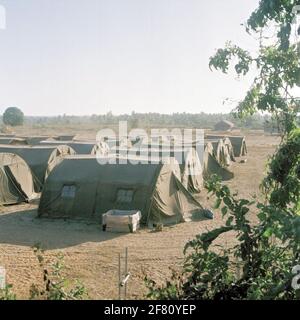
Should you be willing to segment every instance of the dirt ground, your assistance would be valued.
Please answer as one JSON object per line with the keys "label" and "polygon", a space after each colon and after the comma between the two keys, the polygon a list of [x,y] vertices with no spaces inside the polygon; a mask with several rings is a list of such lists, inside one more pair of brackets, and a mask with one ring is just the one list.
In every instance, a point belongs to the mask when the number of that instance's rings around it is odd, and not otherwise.
{"label": "dirt ground", "polygon": [[[158,282],[164,281],[171,273],[171,268],[179,269],[183,261],[183,248],[186,242],[198,234],[222,224],[222,219],[219,213],[215,211],[215,218],[211,220],[185,223],[170,227],[166,227],[160,232],[153,232],[147,229],[143,229],[134,234],[117,234],[101,232],[101,225],[70,221],[43,219],[37,219],[37,204],[25,204],[7,207],[0,214],[0,266],[4,266],[7,271],[8,283],[13,284],[13,290],[21,300],[29,297],[29,290],[32,283],[41,283],[42,274],[36,258],[31,247],[38,243],[46,249],[45,256],[50,263],[59,252],[63,252],[66,268],[67,277],[72,279],[77,278],[83,283],[92,299],[118,299],[118,254],[124,252],[125,247],[128,247],[129,257],[128,265],[131,276],[128,285],[128,298],[135,299],[141,299],[145,297],[146,290],[143,280],[145,274]],[[235,174],[235,178],[227,184],[233,189],[238,191],[240,197],[249,197],[259,193],[259,185],[263,177],[267,158],[275,149],[279,141],[279,137],[267,136],[260,132],[247,132],[246,137],[248,149],[247,163],[233,163],[232,168]],[[222,244],[226,246],[232,244],[235,240],[235,236],[230,234],[222,238]],[[207,199],[207,195],[203,192],[200,196],[200,200],[204,206],[212,206],[213,199]],[[256,219],[253,211],[251,218]]]}

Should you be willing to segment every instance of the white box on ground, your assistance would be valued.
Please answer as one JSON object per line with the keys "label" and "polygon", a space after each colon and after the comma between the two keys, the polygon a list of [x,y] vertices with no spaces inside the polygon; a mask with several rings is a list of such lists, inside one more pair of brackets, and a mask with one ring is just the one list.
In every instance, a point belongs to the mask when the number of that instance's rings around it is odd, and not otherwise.
{"label": "white box on ground", "polygon": [[127,232],[134,232],[139,229],[141,217],[141,212],[136,210],[109,210],[109,211],[104,214],[103,213],[102,220],[103,230],[105,231],[126,233]]}
{"label": "white box on ground", "polygon": [[0,289],[5,289],[6,285],[6,270],[5,268],[0,266]]}

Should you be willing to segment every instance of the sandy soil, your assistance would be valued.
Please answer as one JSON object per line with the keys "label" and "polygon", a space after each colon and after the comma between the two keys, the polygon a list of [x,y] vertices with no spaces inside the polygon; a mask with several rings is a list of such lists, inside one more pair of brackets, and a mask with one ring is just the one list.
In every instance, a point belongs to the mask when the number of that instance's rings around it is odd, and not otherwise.
{"label": "sandy soil", "polygon": [[[116,234],[102,232],[100,225],[71,221],[36,219],[37,204],[25,204],[7,207],[0,214],[0,266],[6,267],[8,280],[12,285],[19,298],[27,299],[31,283],[40,283],[42,278],[40,269],[31,246],[39,243],[46,249],[45,256],[50,263],[60,251],[65,255],[66,273],[68,277],[80,279],[87,289],[92,299],[118,299],[118,254],[124,252],[125,247],[128,247],[129,255],[129,269],[132,275],[128,288],[128,298],[137,299],[143,298],[146,292],[143,280],[145,274],[159,282],[165,280],[171,273],[170,268],[179,269],[183,261],[183,250],[184,244],[198,234],[222,224],[222,219],[217,211],[214,220],[185,223],[170,227],[164,228],[162,232],[152,232],[146,229],[141,230],[134,234]],[[234,190],[238,191],[240,197],[249,197],[259,193],[259,185],[263,177],[267,158],[274,150],[279,141],[276,137],[266,136],[258,132],[248,132],[247,137],[248,152],[247,163],[235,163],[232,167],[236,177],[228,183]],[[213,204],[213,199],[207,199],[207,195],[204,193],[199,196],[202,204],[208,207]],[[229,234],[221,240],[224,246],[231,245],[235,240],[235,236]],[[252,217],[255,221],[255,212],[251,212]]]}

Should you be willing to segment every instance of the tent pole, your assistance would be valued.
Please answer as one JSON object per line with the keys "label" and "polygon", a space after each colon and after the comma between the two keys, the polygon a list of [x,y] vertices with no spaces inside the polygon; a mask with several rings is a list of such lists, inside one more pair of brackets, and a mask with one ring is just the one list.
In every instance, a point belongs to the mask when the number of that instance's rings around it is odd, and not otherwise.
{"label": "tent pole", "polygon": [[[126,246],[125,253],[125,274],[127,277],[128,271],[128,249]],[[124,297],[126,301],[127,291],[127,282],[126,280],[124,291]]]}
{"label": "tent pole", "polygon": [[121,255],[119,252],[119,260],[118,267],[119,279],[118,283],[119,291],[119,300],[121,300]]}

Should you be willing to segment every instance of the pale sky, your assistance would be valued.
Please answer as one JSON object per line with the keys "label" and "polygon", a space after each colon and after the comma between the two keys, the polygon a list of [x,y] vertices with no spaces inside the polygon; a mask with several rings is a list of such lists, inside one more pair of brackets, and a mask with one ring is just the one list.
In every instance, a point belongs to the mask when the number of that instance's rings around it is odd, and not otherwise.
{"label": "pale sky", "polygon": [[0,6],[4,7],[6,12],[6,30],[0,30],[0,115],[8,105],[20,107],[26,115],[55,115],[60,114],[77,115],[102,114],[111,111],[115,114],[135,112],[159,112],[163,113],[184,112],[229,112],[236,104],[222,105],[225,98],[236,100],[242,99],[249,87],[251,77],[238,80],[231,75],[224,75],[217,71],[211,72],[208,67],[209,57],[229,39],[247,49],[256,49],[256,40],[249,36],[241,25],[258,5],[259,0],[79,0],[0,0]]}

